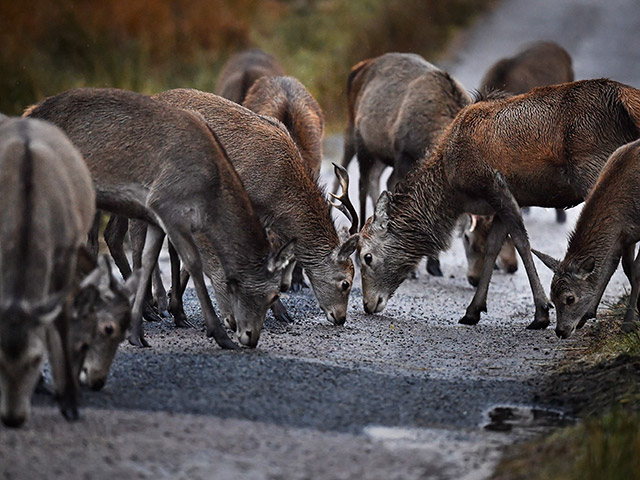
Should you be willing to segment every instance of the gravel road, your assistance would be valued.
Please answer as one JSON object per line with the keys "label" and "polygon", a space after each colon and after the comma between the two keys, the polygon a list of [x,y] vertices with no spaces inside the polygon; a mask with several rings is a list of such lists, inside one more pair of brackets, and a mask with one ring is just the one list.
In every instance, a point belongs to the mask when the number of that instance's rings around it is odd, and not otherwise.
{"label": "gravel road", "polygon": [[[235,352],[222,351],[203,334],[201,313],[192,291],[187,292],[186,312],[201,328],[175,330],[169,321],[145,326],[152,349],[139,349],[123,343],[104,391],[83,393],[83,420],[71,424],[64,421],[48,397],[36,395],[32,419],[21,430],[0,429],[0,476],[7,479],[61,478],[282,479],[472,479],[487,478],[499,457],[501,447],[531,434],[547,421],[535,412],[535,384],[568,350],[579,346],[582,333],[560,342],[552,331],[526,331],[533,314],[533,304],[524,270],[509,275],[496,272],[489,292],[488,312],[474,328],[457,324],[474,292],[465,277],[466,261],[458,238],[441,258],[444,278],[429,277],[422,266],[420,278],[404,282],[382,315],[364,315],[360,288],[353,289],[346,326],[338,328],[328,324],[309,291],[283,296],[296,323],[284,326],[268,318],[258,349]],[[606,76],[639,86],[640,64],[636,48],[640,27],[633,0],[581,1],[508,0],[460,38],[446,65],[469,88],[476,87],[484,70],[499,57],[510,54],[522,42],[545,37],[559,41],[573,54],[577,78]],[[563,257],[567,236],[578,215],[578,209],[569,210],[567,224],[556,224],[553,210],[533,209],[525,221],[533,246],[557,257]],[[489,414],[497,406],[520,407],[509,431],[488,430]],[[607,301],[621,294],[626,283],[619,271],[605,294]],[[327,158],[338,157],[339,140],[327,143]],[[537,262],[544,287],[548,287],[552,275]],[[330,161],[323,166],[323,180],[331,181]],[[357,178],[355,161],[350,176]]]}

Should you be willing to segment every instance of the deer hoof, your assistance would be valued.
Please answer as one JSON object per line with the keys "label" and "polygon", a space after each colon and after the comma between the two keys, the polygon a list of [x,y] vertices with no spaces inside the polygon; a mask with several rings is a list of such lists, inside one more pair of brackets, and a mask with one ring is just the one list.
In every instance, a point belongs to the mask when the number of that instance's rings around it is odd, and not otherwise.
{"label": "deer hoof", "polygon": [[548,327],[550,323],[548,317],[545,319],[537,319],[530,323],[526,328],[530,330],[535,330],[544,329]]}
{"label": "deer hoof", "polygon": [[193,323],[189,321],[183,311],[182,313],[178,315],[174,315],[174,324],[176,328],[194,328],[195,330],[196,326]]}
{"label": "deer hoof", "polygon": [[480,318],[480,314],[474,315],[466,314],[463,318],[459,320],[459,323],[465,325],[475,325],[479,322]]}
{"label": "deer hoof", "polygon": [[150,345],[142,335],[131,334],[128,338],[129,343],[132,345],[143,348],[148,348],[151,346]]}
{"label": "deer hoof", "polygon": [[143,308],[143,318],[148,321],[153,322],[158,322],[162,321],[162,317],[158,310],[151,305],[147,302],[145,302]]}

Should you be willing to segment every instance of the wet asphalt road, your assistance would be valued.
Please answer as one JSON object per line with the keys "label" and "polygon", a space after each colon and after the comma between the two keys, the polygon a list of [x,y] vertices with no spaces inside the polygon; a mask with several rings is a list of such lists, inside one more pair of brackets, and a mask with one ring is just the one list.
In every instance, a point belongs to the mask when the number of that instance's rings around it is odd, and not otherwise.
{"label": "wet asphalt road", "polygon": [[[476,328],[457,325],[474,290],[467,282],[461,243],[456,237],[450,250],[441,256],[444,278],[426,276],[423,263],[420,278],[403,284],[382,315],[364,315],[359,287],[352,292],[347,324],[339,329],[327,323],[309,290],[283,298],[296,323],[282,326],[269,317],[257,350],[223,352],[199,330],[175,330],[169,321],[144,325],[153,348],[142,350],[123,344],[103,392],[84,392],[82,422],[66,424],[47,397],[35,396],[33,416],[22,430],[0,429],[0,473],[3,478],[170,478],[194,479],[429,478],[439,479],[486,478],[499,457],[500,447],[529,433],[517,428],[507,434],[482,429],[495,405],[535,405],[535,384],[567,350],[579,347],[581,334],[560,342],[551,331],[526,331],[534,310],[525,273],[521,269],[514,275],[495,273],[489,294],[488,311]],[[569,1],[565,2],[509,0],[460,40],[448,68],[469,88],[475,87],[488,64],[512,51],[523,41],[546,37],[561,41],[574,56],[577,78],[605,76],[640,85],[638,54],[628,36],[640,33],[632,1]],[[534,209],[525,221],[534,247],[561,258],[568,235],[579,209],[569,210],[567,225],[555,224],[553,210]],[[188,291],[187,314],[202,328],[201,312],[192,291]],[[619,271],[606,294],[608,300],[620,294],[626,284]],[[537,263],[543,284],[547,289],[552,275]],[[330,179],[331,167],[325,163],[323,179]],[[327,156],[336,156],[331,142],[327,147]],[[350,170],[353,179],[358,178],[355,161]]]}

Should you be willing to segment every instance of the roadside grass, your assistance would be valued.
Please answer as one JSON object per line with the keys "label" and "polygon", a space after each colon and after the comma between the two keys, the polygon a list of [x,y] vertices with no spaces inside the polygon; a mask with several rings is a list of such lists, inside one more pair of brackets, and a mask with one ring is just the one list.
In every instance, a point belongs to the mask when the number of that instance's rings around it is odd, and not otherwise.
{"label": "roadside grass", "polygon": [[587,325],[591,330],[586,339],[586,347],[567,357],[541,395],[542,400],[563,404],[565,409],[571,410],[581,420],[578,424],[570,427],[559,429],[544,437],[509,447],[492,478],[496,480],[627,480],[640,479],[640,332],[626,334],[619,332],[620,324],[626,308],[626,296],[614,305],[610,305],[609,312],[594,325]]}

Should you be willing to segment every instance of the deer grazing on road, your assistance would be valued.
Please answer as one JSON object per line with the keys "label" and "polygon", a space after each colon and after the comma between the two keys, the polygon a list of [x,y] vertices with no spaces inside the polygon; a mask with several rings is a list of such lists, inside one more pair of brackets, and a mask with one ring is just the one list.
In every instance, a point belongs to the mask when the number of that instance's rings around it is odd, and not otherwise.
{"label": "deer grazing on road", "polygon": [[47,348],[56,390],[63,415],[69,419],[77,419],[78,384],[72,368],[69,340],[70,322],[69,313],[77,253],[91,226],[95,210],[95,194],[89,173],[80,154],[60,129],[46,122],[30,119],[9,119],[5,116],[0,123],[0,244],[0,417],[5,426],[18,427],[29,418],[31,396],[40,376]]}
{"label": "deer grazing on road", "polygon": [[[249,195],[258,215],[266,226],[274,231],[284,243],[295,237],[295,259],[306,271],[319,304],[329,321],[340,326],[346,321],[347,303],[353,280],[354,268],[350,256],[355,250],[358,242],[357,227],[357,216],[348,238],[343,241],[338,236],[331,215],[330,208],[321,189],[312,178],[304,164],[297,149],[283,125],[267,117],[262,117],[243,107],[213,94],[187,89],[176,89],[153,96],[158,100],[182,108],[196,111],[204,117],[226,150]],[[180,295],[172,295],[171,302]]]}
{"label": "deer grazing on road", "polygon": [[[309,170],[311,176],[316,182],[319,178],[322,160],[322,142],[324,131],[324,115],[318,103],[303,85],[293,77],[272,76],[259,78],[248,92],[242,105],[261,115],[267,115],[277,119],[286,127],[299,151],[304,164]],[[300,290],[305,284],[301,267],[297,264],[292,274],[291,286],[294,291]]]}
{"label": "deer grazing on road", "polygon": [[200,116],[153,100],[143,95],[122,90],[85,88],[68,91],[45,100],[24,112],[30,116],[49,120],[61,127],[83,154],[96,186],[98,208],[119,215],[143,220],[149,224],[143,253],[142,276],[137,290],[132,314],[129,341],[137,346],[148,346],[142,328],[142,301],[165,234],[184,263],[193,280],[202,309],[208,334],[223,348],[238,348],[227,336],[214,310],[203,279],[201,250],[194,237],[210,246],[220,260],[226,281],[224,287],[232,299],[232,308],[238,327],[236,331],[239,341],[248,347],[257,345],[267,308],[278,299],[278,288],[282,270],[292,258],[289,250],[272,251],[265,232],[257,217],[239,178],[213,133]]}
{"label": "deer grazing on road", "polygon": [[[378,198],[380,166],[392,166],[394,170],[387,185],[391,191],[396,183],[403,180],[416,163],[434,144],[445,128],[462,108],[471,103],[471,99],[464,88],[447,73],[414,54],[389,53],[382,56],[362,61],[352,68],[347,84],[348,121],[344,137],[344,153],[341,166],[346,167],[353,156],[357,155],[360,175],[359,184],[360,220],[364,223],[366,216],[367,197],[371,195],[374,202]],[[442,275],[437,257],[429,257],[426,270],[435,275]]]}
{"label": "deer grazing on road", "polygon": [[561,338],[567,338],[589,318],[595,317],[595,312],[610,279],[622,258],[623,266],[632,286],[628,308],[621,327],[626,333],[636,329],[638,325],[636,313],[640,288],[640,252],[634,261],[635,245],[640,239],[640,207],[637,201],[640,196],[640,139],[617,149],[611,156],[586,200],[570,239],[564,260],[559,261],[539,252],[533,251],[555,273],[551,285],[551,299],[557,309],[557,321],[556,334]]}
{"label": "deer grazing on road", "polygon": [[285,74],[283,69],[274,56],[259,49],[250,49],[236,54],[228,59],[218,79],[215,89],[215,93],[236,103],[242,104],[249,90],[255,81],[264,76],[281,76]]}
{"label": "deer grazing on road", "polygon": [[477,324],[481,311],[486,311],[486,298],[495,260],[507,233],[511,236],[525,267],[531,285],[536,309],[534,320],[527,328],[546,328],[549,323],[549,303],[536,272],[520,210],[520,206],[567,207],[581,203],[595,182],[609,155],[618,147],[638,137],[640,122],[640,91],[614,81],[598,79],[538,88],[526,94],[505,98],[481,100],[463,109],[450,125],[435,148],[392,193],[383,192],[376,205],[375,213],[361,230],[359,248],[362,271],[364,307],[370,313],[382,311],[390,297],[422,256],[434,254],[447,247],[457,218],[464,212],[496,215],[488,238],[487,252],[478,288],[460,324]]}

